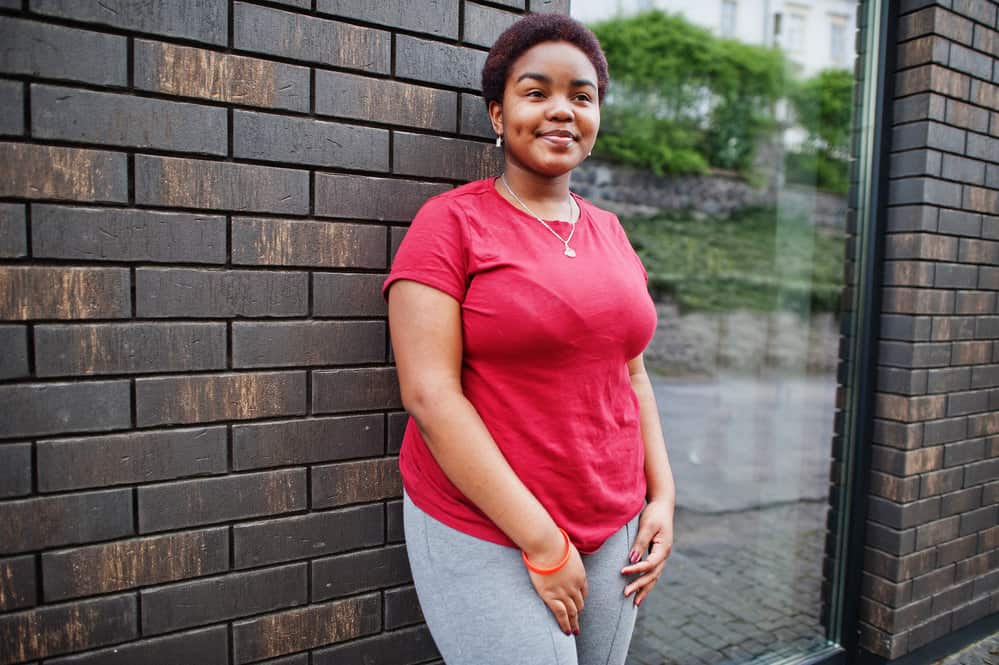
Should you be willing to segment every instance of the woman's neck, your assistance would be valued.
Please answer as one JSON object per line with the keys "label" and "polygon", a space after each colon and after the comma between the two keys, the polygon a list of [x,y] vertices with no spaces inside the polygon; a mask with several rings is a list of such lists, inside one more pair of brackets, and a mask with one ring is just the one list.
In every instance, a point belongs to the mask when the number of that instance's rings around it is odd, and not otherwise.
{"label": "woman's neck", "polygon": [[[549,177],[530,172],[507,161],[503,175],[507,186],[525,203],[542,218],[567,220],[572,213],[572,207],[569,203],[570,172],[554,177]],[[509,192],[502,185],[497,188],[504,197],[510,200]],[[511,202],[520,207],[514,198]]]}

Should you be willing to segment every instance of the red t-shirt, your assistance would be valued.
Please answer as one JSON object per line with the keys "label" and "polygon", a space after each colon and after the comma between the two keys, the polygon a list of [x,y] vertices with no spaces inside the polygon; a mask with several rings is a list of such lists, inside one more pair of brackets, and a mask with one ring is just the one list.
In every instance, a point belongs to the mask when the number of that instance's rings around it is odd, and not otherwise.
{"label": "red t-shirt", "polygon": [[[451,295],[460,303],[463,337],[462,388],[513,470],[583,553],[591,553],[642,509],[646,488],[638,400],[631,386],[626,362],[643,352],[656,328],[656,310],[647,290],[647,275],[616,217],[575,196],[581,212],[570,246],[578,253],[574,259],[563,255],[564,245],[535,219],[503,199],[489,179],[473,182],[429,199],[418,212],[400,246],[382,290],[385,298],[392,283],[400,279],[415,280]],[[444,476],[411,418],[403,437],[400,464],[404,487],[414,503],[432,517],[464,533],[510,547],[515,544]],[[565,238],[571,225],[555,221],[551,226]]]}

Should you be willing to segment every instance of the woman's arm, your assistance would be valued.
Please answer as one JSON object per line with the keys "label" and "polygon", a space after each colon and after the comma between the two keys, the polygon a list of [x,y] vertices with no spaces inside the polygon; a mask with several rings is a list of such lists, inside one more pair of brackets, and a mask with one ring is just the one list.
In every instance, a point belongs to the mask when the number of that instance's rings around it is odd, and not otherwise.
{"label": "woman's arm", "polygon": [[[645,368],[643,356],[639,355],[628,363],[631,384],[639,401],[641,430],[645,456],[645,473],[647,485],[647,504],[641,516],[639,530],[634,542],[631,557],[632,564],[622,569],[622,575],[641,575],[626,586],[625,596],[637,591],[634,602],[639,605],[661,576],[673,544],[673,518],[675,506],[675,486],[669,462],[657,404],[652,385]],[[643,561],[639,560],[647,551],[649,557]]]}
{"label": "woman's arm", "polygon": [[[461,383],[462,335],[459,302],[439,290],[411,280],[399,280],[391,286],[389,298],[389,321],[403,404],[416,423],[423,438],[441,469],[460,491],[489,517],[537,566],[550,567],[559,562],[565,551],[564,539],[548,512],[517,476],[505,459],[473,406],[463,394]],[[532,573],[532,580],[564,629],[578,631],[577,615],[586,593],[585,572],[578,554],[572,547],[574,557],[562,572],[540,579]],[[550,599],[566,601],[565,617],[550,603]]]}

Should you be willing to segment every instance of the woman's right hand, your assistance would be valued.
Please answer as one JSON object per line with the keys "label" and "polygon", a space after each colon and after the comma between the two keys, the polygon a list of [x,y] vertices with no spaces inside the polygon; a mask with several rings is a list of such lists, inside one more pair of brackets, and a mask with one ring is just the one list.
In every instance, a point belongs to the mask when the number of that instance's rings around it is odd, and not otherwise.
{"label": "woman's right hand", "polygon": [[[588,593],[586,574],[580,555],[574,545],[569,542],[570,552],[569,560],[563,568],[554,574],[542,575],[528,570],[532,584],[538,594],[551,611],[564,633],[578,635],[580,631],[579,622],[579,613],[583,610],[584,600]],[[528,555],[529,559],[538,566],[546,565],[545,559],[536,560]],[[555,555],[555,565],[565,551],[563,549]]]}

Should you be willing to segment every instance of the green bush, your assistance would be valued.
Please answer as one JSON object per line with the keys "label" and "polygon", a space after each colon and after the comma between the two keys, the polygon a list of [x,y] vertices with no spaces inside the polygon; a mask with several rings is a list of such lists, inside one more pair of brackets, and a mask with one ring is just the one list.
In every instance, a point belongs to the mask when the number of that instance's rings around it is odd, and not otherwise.
{"label": "green bush", "polygon": [[785,161],[786,179],[790,182],[812,185],[825,190],[841,193],[846,192],[848,185],[849,159],[849,144],[851,128],[852,93],[854,85],[853,76],[847,69],[827,69],[792,87],[788,95],[796,116],[796,123],[806,130],[807,138],[798,152],[788,154]]}
{"label": "green bush", "polygon": [[698,173],[712,167],[744,171],[750,167],[759,139],[774,129],[771,107],[781,94],[785,65],[781,52],[715,37],[708,30],[688,22],[679,15],[651,11],[624,18],[611,19],[591,25],[607,56],[613,82],[603,108],[602,129],[595,151],[598,156],[650,170],[658,174]]}

